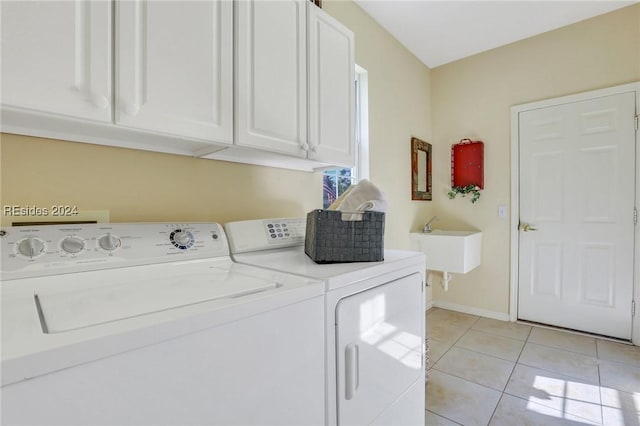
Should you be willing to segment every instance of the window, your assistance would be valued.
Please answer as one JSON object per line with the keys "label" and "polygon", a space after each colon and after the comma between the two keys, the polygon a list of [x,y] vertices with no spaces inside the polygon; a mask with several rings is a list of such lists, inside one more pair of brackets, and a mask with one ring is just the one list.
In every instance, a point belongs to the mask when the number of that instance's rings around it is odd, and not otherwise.
{"label": "window", "polygon": [[368,119],[368,84],[367,71],[356,65],[355,98],[355,127],[356,161],[356,166],[353,168],[330,169],[323,172],[323,208],[328,208],[351,184],[356,183],[361,179],[369,178]]}

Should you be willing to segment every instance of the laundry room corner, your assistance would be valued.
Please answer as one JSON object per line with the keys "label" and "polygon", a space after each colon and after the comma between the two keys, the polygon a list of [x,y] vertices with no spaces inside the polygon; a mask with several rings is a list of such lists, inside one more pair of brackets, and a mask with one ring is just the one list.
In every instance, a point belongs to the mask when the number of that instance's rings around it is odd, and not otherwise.
{"label": "laundry room corner", "polygon": [[[432,120],[431,70],[394,38],[353,1],[327,1],[322,4],[325,11],[346,25],[356,34],[356,63],[368,71],[369,84],[370,179],[385,192],[389,200],[386,225],[385,244],[386,248],[410,249],[409,236],[410,231],[420,228],[433,212],[435,201],[411,201],[411,137],[417,137],[428,142],[432,140],[433,129]],[[434,167],[442,167],[434,163]]]}

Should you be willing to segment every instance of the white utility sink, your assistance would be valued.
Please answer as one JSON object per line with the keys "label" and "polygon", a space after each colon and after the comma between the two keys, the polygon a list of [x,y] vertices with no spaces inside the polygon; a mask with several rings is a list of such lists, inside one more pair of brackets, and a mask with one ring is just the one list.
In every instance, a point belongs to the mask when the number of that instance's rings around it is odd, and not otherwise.
{"label": "white utility sink", "polygon": [[410,233],[410,239],[414,250],[420,251],[426,254],[427,269],[439,271],[443,271],[443,288],[448,289],[449,273],[467,273],[481,264],[482,238],[482,231],[452,230],[433,230],[429,233],[416,232]]}

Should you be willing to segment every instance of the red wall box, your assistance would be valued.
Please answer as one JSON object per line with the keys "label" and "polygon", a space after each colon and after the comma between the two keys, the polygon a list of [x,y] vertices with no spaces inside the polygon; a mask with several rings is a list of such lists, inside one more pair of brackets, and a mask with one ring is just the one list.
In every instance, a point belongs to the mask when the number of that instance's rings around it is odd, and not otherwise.
{"label": "red wall box", "polygon": [[476,185],[482,190],[484,186],[483,172],[484,152],[484,143],[481,141],[472,141],[469,139],[463,139],[458,143],[452,145],[451,152],[451,174],[452,186],[461,186]]}

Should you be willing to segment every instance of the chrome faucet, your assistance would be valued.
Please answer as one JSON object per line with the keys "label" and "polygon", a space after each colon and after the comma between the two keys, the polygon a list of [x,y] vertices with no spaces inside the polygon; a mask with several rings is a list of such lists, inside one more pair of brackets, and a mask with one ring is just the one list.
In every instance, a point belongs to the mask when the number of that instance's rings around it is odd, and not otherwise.
{"label": "chrome faucet", "polygon": [[423,229],[423,233],[432,233],[431,224],[435,219],[435,221],[439,220],[439,218],[438,216],[434,216],[424,225]]}

